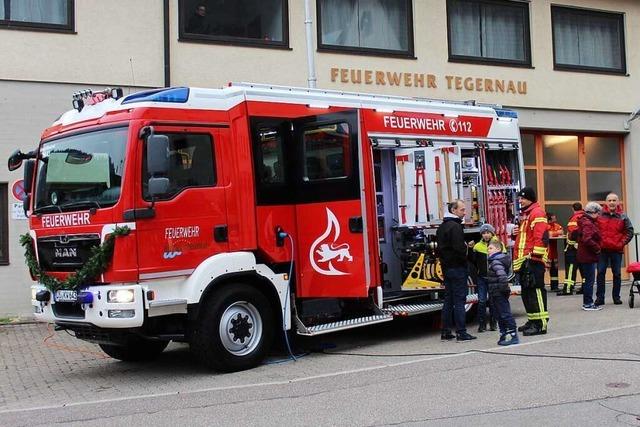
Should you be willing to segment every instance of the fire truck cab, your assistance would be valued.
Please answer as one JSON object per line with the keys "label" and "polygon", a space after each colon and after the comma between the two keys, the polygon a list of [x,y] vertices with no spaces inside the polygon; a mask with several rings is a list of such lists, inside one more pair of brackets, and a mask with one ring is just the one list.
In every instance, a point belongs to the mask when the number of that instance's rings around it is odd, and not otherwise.
{"label": "fire truck cab", "polygon": [[[31,295],[35,318],[74,332],[77,338],[98,343],[107,354],[120,360],[146,360],[162,352],[170,341],[187,342],[205,365],[227,371],[251,368],[262,361],[278,334],[314,335],[393,320],[397,317],[440,310],[444,287],[433,236],[452,200],[463,199],[469,208],[464,230],[474,239],[482,223],[491,222],[506,243],[508,224],[517,210],[515,193],[524,181],[517,113],[490,105],[242,83],[219,89],[169,88],[124,95],[119,90],[75,94],[74,107],[43,132],[38,149],[26,154],[17,152],[9,159],[10,169],[24,164],[30,231],[40,271],[62,280],[77,271],[116,228],[127,226],[129,233],[115,238],[115,248],[104,272],[75,289],[50,290],[36,276]],[[467,303],[474,304],[473,282]]]}

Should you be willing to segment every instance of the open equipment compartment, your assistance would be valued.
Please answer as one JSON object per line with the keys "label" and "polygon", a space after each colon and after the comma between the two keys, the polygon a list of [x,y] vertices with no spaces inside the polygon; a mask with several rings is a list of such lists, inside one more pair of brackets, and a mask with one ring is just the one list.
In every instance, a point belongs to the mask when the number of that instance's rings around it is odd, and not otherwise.
{"label": "open equipment compartment", "polygon": [[[507,224],[513,222],[517,208],[516,191],[522,185],[517,144],[491,144],[480,142],[449,140],[435,141],[422,139],[400,138],[378,138],[372,140],[375,177],[381,271],[385,296],[413,295],[432,300],[438,299],[438,291],[443,291],[443,274],[437,255],[435,236],[436,230],[443,220],[449,202],[458,199],[465,201],[467,213],[464,219],[465,232],[470,240],[479,240],[479,227],[486,222],[495,226],[499,237],[507,244]],[[471,270],[471,278],[476,277]]]}

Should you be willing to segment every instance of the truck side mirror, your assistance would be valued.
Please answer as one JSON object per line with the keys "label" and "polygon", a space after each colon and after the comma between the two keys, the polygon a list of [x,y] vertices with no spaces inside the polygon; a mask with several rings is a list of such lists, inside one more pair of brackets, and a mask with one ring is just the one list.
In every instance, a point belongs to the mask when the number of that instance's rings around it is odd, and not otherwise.
{"label": "truck side mirror", "polygon": [[166,194],[169,188],[169,179],[165,177],[150,177],[148,183],[148,193],[152,198],[156,196]]}
{"label": "truck side mirror", "polygon": [[24,173],[24,185],[25,193],[30,194],[32,190],[33,177],[35,169],[35,160],[28,160],[25,162]]}
{"label": "truck side mirror", "polygon": [[159,135],[151,134],[147,139],[147,168],[150,176],[161,175],[166,175],[169,169],[169,138],[165,135]]}
{"label": "truck side mirror", "polygon": [[28,213],[30,206],[31,199],[31,195],[29,194],[28,194],[24,197],[23,202],[23,208],[25,216],[29,216]]}
{"label": "truck side mirror", "polygon": [[8,167],[9,171],[13,171],[17,169],[22,165],[23,158],[23,153],[18,149],[13,152],[8,159]]}

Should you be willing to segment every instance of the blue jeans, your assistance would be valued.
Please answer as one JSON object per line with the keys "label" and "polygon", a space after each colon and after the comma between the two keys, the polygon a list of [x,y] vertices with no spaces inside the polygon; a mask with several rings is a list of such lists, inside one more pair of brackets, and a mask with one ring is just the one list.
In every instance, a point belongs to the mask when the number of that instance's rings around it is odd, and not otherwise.
{"label": "blue jeans", "polygon": [[612,298],[615,300],[620,300],[621,280],[621,275],[622,253],[606,251],[602,251],[599,257],[597,277],[597,288],[596,292],[597,300],[604,302],[605,292],[605,277],[608,266],[610,265],[612,270],[613,278]]}
{"label": "blue jeans", "polygon": [[491,303],[495,312],[494,315],[497,318],[500,332],[501,336],[516,331],[516,323],[511,311],[509,300],[508,301],[509,295],[499,294],[499,293],[491,296]]}
{"label": "blue jeans", "polygon": [[595,272],[597,263],[581,263],[580,266],[581,275],[583,275],[584,280],[582,285],[583,297],[583,305],[589,305],[593,303],[593,288],[595,277]]}
{"label": "blue jeans", "polygon": [[478,308],[478,321],[481,325],[485,322],[486,318],[486,312],[487,306],[489,309],[490,317],[493,316],[493,309],[491,301],[488,294],[488,286],[487,279],[478,275],[477,280]]}
{"label": "blue jeans", "polygon": [[458,334],[466,332],[466,322],[465,318],[466,314],[465,309],[466,299],[468,292],[468,271],[466,267],[457,267],[453,268],[448,268],[444,270],[444,280],[445,292],[442,316],[442,328],[450,331],[455,324],[455,329]]}

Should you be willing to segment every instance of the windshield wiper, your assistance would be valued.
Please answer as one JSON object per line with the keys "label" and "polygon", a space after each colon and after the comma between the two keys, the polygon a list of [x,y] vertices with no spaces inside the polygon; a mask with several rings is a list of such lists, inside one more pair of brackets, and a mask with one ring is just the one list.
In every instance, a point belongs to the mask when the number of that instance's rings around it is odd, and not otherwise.
{"label": "windshield wiper", "polygon": [[34,209],[33,213],[35,214],[39,214],[43,212],[44,210],[48,210],[52,208],[57,208],[61,214],[63,212],[60,206],[58,205],[53,204],[49,204],[49,205],[42,206],[35,209]]}
{"label": "windshield wiper", "polygon": [[60,205],[59,206],[61,210],[61,213],[63,208],[75,207],[79,207],[87,205],[95,205],[99,210],[102,206],[96,201],[84,200],[86,201],[81,201],[71,202]]}

